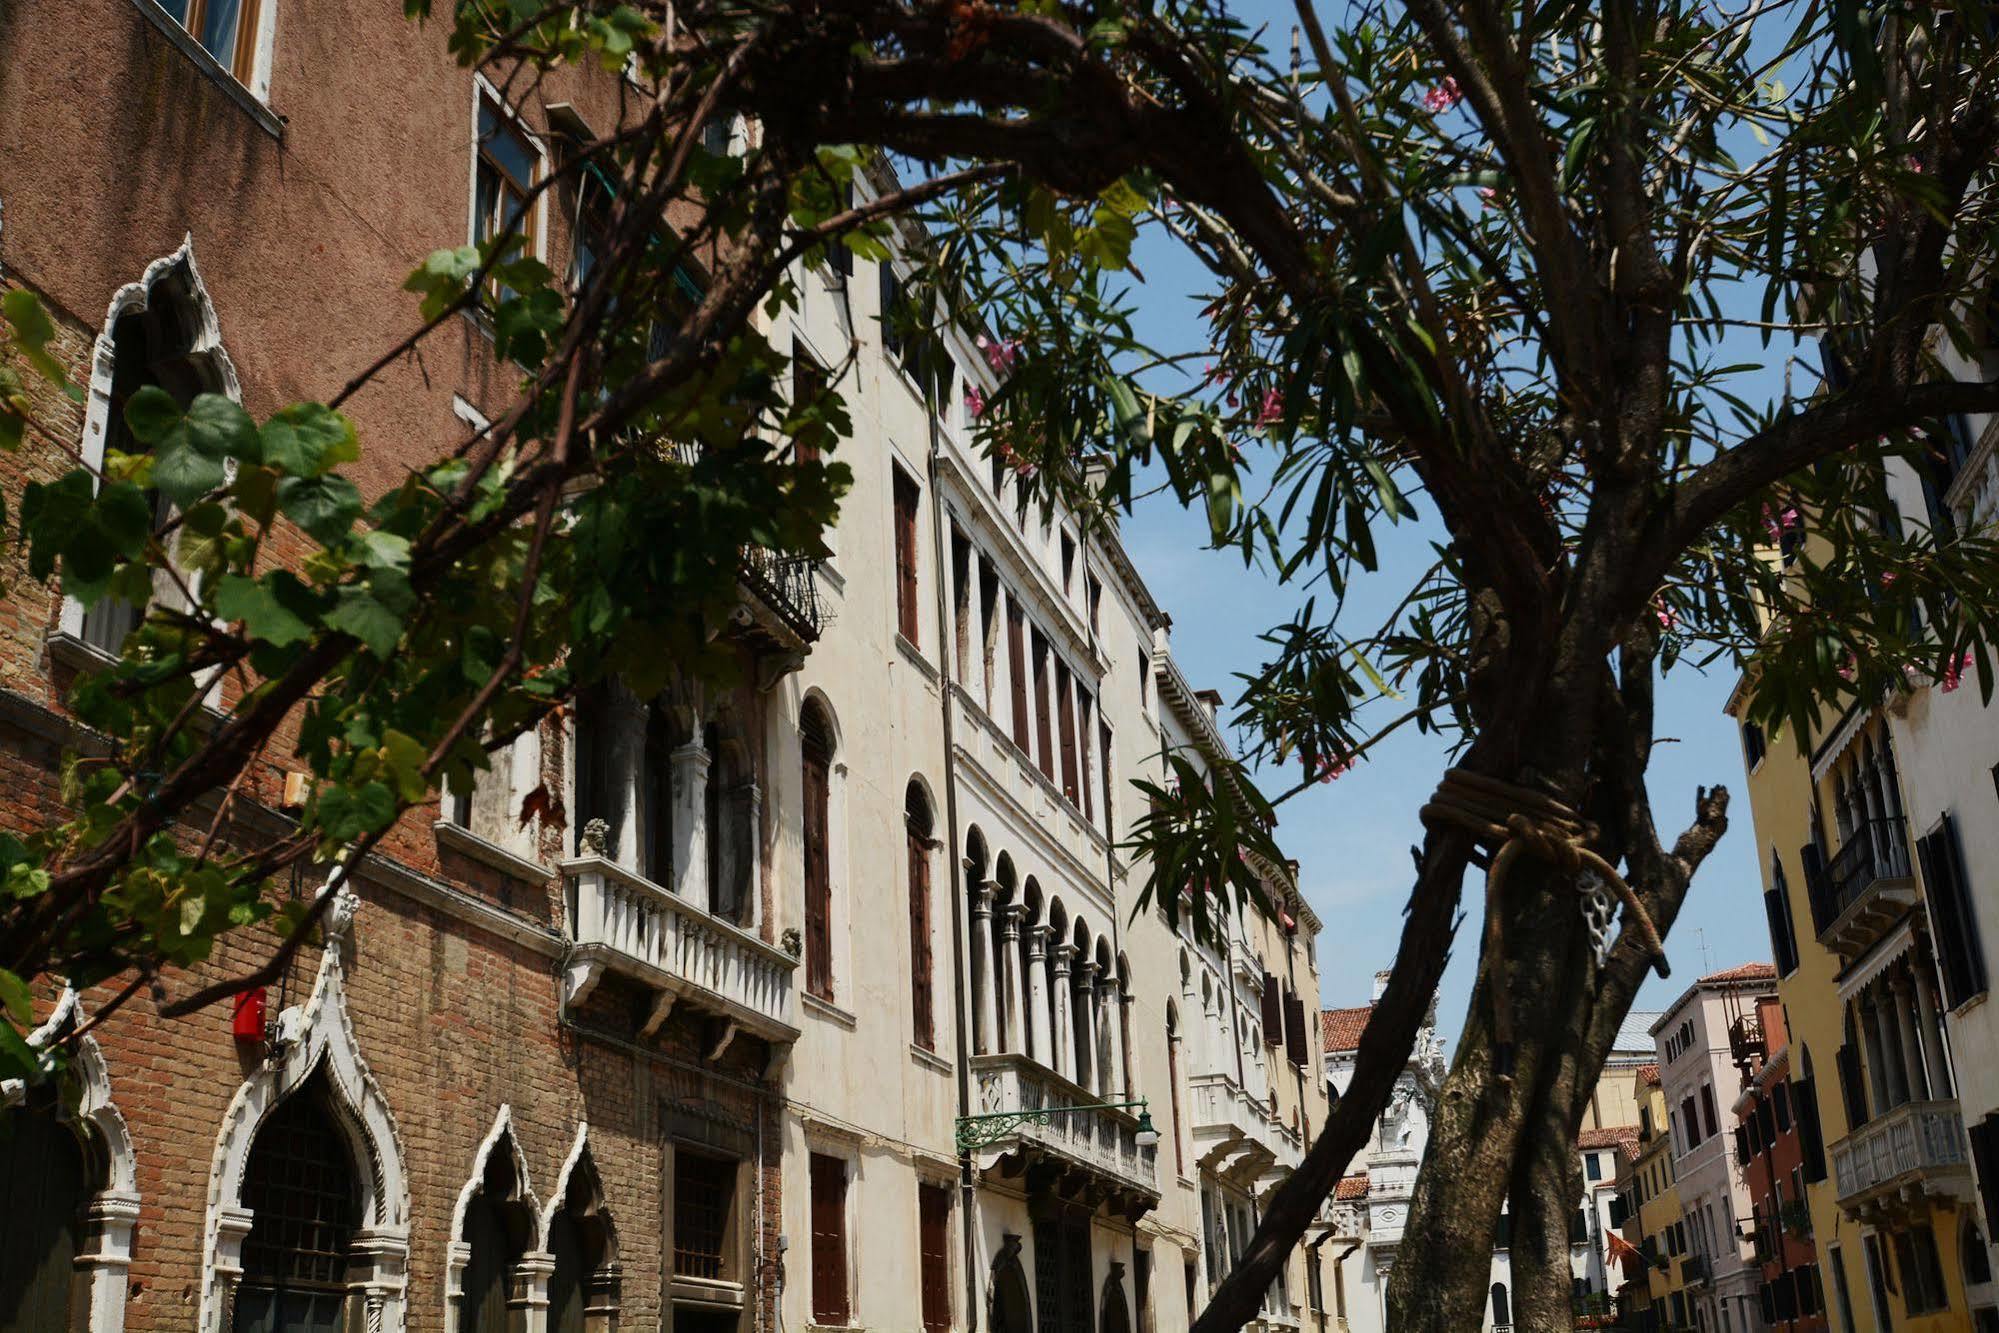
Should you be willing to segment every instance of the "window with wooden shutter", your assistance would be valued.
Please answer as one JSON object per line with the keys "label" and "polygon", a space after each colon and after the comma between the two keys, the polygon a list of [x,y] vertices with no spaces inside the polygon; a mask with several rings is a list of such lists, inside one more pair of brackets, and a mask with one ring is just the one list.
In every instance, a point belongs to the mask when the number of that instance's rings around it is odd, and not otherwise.
{"label": "window with wooden shutter", "polygon": [[803,865],[806,972],[807,990],[814,996],[831,1001],[833,997],[829,823],[830,744],[808,724],[802,743]]}
{"label": "window with wooden shutter", "polygon": [[1858,1048],[1849,1044],[1840,1046],[1836,1058],[1849,1132],[1864,1125],[1869,1118]]}
{"label": "window with wooden shutter", "polygon": [[1061,769],[1063,794],[1072,806],[1080,806],[1079,773],[1076,739],[1076,718],[1071,673],[1066,665],[1058,660],[1055,667],[1057,714],[1060,736]]}
{"label": "window with wooden shutter", "polygon": [[1288,1060],[1295,1066],[1302,1069],[1308,1065],[1309,1061],[1304,1005],[1301,997],[1295,993],[1287,993],[1284,999],[1285,1013],[1284,1029]]}
{"label": "window with wooden shutter", "polygon": [[1814,1077],[1805,1077],[1794,1082],[1792,1098],[1794,1116],[1797,1126],[1805,1180],[1815,1183],[1826,1179],[1826,1158]]}
{"label": "window with wooden shutter", "polygon": [[926,1333],[940,1333],[951,1328],[949,1236],[951,1209],[951,1189],[946,1186],[923,1184],[919,1186],[919,1268],[922,1321]]}
{"label": "window with wooden shutter", "polygon": [[908,793],[906,827],[911,953],[911,987],[914,1042],[925,1050],[935,1050],[930,867],[931,818],[920,789],[913,782]]}
{"label": "window with wooden shutter", "polygon": [[1024,619],[1018,605],[1009,597],[1007,611],[1008,657],[1011,692],[1012,740],[1024,754],[1030,750],[1030,723],[1024,639]]}
{"label": "window with wooden shutter", "polygon": [[813,1319],[822,1325],[847,1325],[851,1320],[851,1306],[848,1282],[846,1223],[847,1164],[839,1158],[817,1154],[810,1155],[811,1270]]}
{"label": "window with wooden shutter", "polygon": [[1044,777],[1054,778],[1054,763],[1051,736],[1052,719],[1050,710],[1049,667],[1050,650],[1047,641],[1038,629],[1030,630],[1032,658],[1032,686],[1035,704],[1036,724],[1036,762]]}
{"label": "window with wooden shutter", "polygon": [[1816,935],[1823,936],[1837,913],[1823,853],[1816,843],[1807,843],[1800,848],[1799,858],[1804,877]]}
{"label": "window with wooden shutter", "polygon": [[1987,1227],[1999,1226],[1999,1116],[1988,1114],[1978,1122],[1967,1127],[1967,1137]]}
{"label": "window with wooden shutter", "polygon": [[893,479],[894,533],[896,570],[896,590],[899,632],[912,644],[919,644],[917,557],[917,515],[920,496],[916,482],[900,469],[895,469]]}
{"label": "window with wooden shutter", "polygon": [[1267,970],[1262,974],[1262,990],[1260,998],[1261,1017],[1264,1043],[1271,1045],[1280,1044],[1283,1040],[1283,1018],[1281,997],[1275,975]]}
{"label": "window with wooden shutter", "polygon": [[1986,968],[1975,914],[1952,816],[1945,815],[1937,831],[1918,840],[1917,848],[1923,876],[1925,894],[1948,1007],[1955,1008],[1987,989]]}

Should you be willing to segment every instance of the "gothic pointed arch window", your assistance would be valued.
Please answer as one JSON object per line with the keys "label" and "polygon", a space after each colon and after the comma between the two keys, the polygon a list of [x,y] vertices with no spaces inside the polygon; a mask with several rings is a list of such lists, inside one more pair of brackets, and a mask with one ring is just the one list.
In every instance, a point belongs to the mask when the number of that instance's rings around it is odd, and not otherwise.
{"label": "gothic pointed arch window", "polygon": [[990,1327],[993,1333],[1034,1333],[1032,1299],[1020,1258],[1021,1236],[1008,1233],[993,1262]]}
{"label": "gothic pointed arch window", "polygon": [[613,1326],[620,1307],[621,1288],[616,1229],[604,1202],[601,1181],[586,1143],[579,1142],[546,1228],[548,1250],[552,1259],[547,1327],[551,1333],[590,1333]]}
{"label": "gothic pointed arch window", "polygon": [[245,1167],[241,1198],[252,1219],[242,1247],[242,1275],[235,1291],[233,1333],[264,1333],[281,1329],[299,1333],[336,1333],[347,1326],[350,1253],[360,1219],[359,1189],[348,1141],[335,1120],[323,1067],[280,1103],[259,1127]]}
{"label": "gothic pointed arch window", "polygon": [[510,1333],[508,1305],[513,1274],[534,1240],[534,1210],[517,1159],[511,1128],[506,1128],[487,1154],[479,1182],[465,1206],[458,1241],[466,1248],[457,1298],[457,1333]]}
{"label": "gothic pointed arch window", "polygon": [[[126,420],[126,409],[144,389],[162,390],[184,409],[202,392],[239,396],[234,370],[222,348],[214,313],[194,267],[189,245],[149,266],[141,281],[120,289],[107,313],[105,329],[96,342],[82,453],[87,465],[107,467],[115,454],[143,455],[149,448],[133,434]],[[119,654],[128,635],[141,624],[150,604],[185,605],[178,580],[158,570],[144,603],[107,594],[86,609],[72,599],[66,600],[62,629],[101,654]],[[173,511],[163,496],[149,495],[155,529],[165,526]]]}
{"label": "gothic pointed arch window", "polygon": [[77,1137],[59,1120],[50,1088],[35,1089],[27,1102],[0,1115],[0,1333],[25,1333],[71,1327],[74,1296],[73,1271],[84,1242],[83,1212],[90,1193],[86,1159]]}
{"label": "gothic pointed arch window", "polygon": [[830,713],[819,699],[813,697],[804,704],[799,720],[802,778],[803,917],[807,991],[816,998],[831,1001],[835,996],[833,905],[834,848],[833,783],[837,735]]}
{"label": "gothic pointed arch window", "polygon": [[1098,1333],[1132,1333],[1128,1304],[1124,1293],[1122,1276],[1124,1267],[1122,1261],[1113,1261],[1103,1287],[1098,1324]]}
{"label": "gothic pointed arch window", "polygon": [[1496,1282],[1491,1285],[1490,1292],[1493,1324],[1497,1327],[1510,1327],[1512,1322],[1508,1289],[1504,1282]]}

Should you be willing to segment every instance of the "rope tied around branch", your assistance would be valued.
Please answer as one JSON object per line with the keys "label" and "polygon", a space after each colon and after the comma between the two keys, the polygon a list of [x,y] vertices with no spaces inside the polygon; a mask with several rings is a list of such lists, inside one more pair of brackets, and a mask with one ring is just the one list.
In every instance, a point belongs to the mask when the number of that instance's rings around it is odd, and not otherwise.
{"label": "rope tied around branch", "polygon": [[1513,1024],[1505,971],[1502,895],[1509,870],[1522,854],[1531,854],[1566,876],[1586,904],[1604,887],[1624,904],[1627,930],[1636,929],[1661,978],[1670,975],[1662,943],[1648,910],[1614,867],[1588,845],[1598,837],[1595,825],[1555,799],[1529,788],[1459,768],[1448,769],[1434,795],[1418,812],[1426,827],[1453,827],[1468,833],[1493,853],[1487,867],[1484,950],[1491,969],[1495,1077],[1503,1087],[1512,1083]]}

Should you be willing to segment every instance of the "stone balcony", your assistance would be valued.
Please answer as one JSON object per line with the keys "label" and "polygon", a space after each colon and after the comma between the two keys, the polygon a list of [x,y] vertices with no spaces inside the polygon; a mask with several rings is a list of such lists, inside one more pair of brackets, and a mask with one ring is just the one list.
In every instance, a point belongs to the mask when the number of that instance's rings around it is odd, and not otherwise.
{"label": "stone balcony", "polygon": [[1838,1205],[1858,1220],[1889,1222],[1904,1211],[1927,1209],[1930,1195],[1969,1200],[1972,1190],[1968,1153],[1957,1103],[1953,1100],[1908,1102],[1883,1114],[1830,1145]]}
{"label": "stone balcony", "polygon": [[974,1114],[992,1116],[1022,1112],[1017,1123],[988,1122],[1004,1132],[975,1151],[981,1169],[1010,1177],[1025,1175],[1030,1197],[1044,1190],[1088,1203],[1103,1203],[1134,1221],[1158,1203],[1157,1148],[1137,1145],[1138,1117],[1119,1109],[1070,1110],[1109,1100],[1091,1093],[1020,1053],[977,1055],[969,1060],[974,1086]]}
{"label": "stone balcony", "polygon": [[1192,1140],[1202,1166],[1229,1180],[1263,1193],[1293,1171],[1303,1156],[1300,1137],[1272,1117],[1267,1106],[1248,1093],[1226,1074],[1203,1074],[1190,1078]]}
{"label": "stone balcony", "polygon": [[1841,846],[1816,881],[1808,886],[1819,941],[1851,960],[1888,934],[1916,901],[1914,872],[1905,825],[1900,818],[1884,818],[1858,824],[1844,836]]}
{"label": "stone balcony", "polygon": [[719,1039],[710,1058],[717,1057],[739,1031],[787,1048],[800,1034],[794,1020],[794,978],[798,960],[746,930],[714,915],[606,858],[591,856],[563,862],[568,936],[573,946],[566,968],[565,995],[569,1005],[581,1004],[607,972],[636,982],[654,993],[655,1000],[642,1032],[649,1037],[679,1003],[720,1019]]}

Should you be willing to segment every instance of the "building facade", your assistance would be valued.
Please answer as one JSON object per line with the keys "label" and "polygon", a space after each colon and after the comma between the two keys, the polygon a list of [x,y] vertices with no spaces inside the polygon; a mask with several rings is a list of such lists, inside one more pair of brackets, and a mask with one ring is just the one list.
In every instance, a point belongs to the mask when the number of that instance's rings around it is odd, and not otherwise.
{"label": "building facade", "polygon": [[1780,1000],[1773,994],[1757,996],[1752,1010],[1739,1014],[1730,1026],[1733,1059],[1742,1074],[1742,1090],[1733,1103],[1737,1158],[1741,1165],[1753,1215],[1744,1229],[1751,1251],[1751,1261],[1761,1269],[1762,1316],[1766,1324],[1785,1333],[1815,1333],[1828,1327],[1805,1184],[1808,1162],[1814,1174],[1823,1176],[1823,1143],[1801,1132],[1788,1080],[1790,1049]]}
{"label": "building facade", "polygon": [[[977,451],[965,390],[997,382],[978,330],[947,330],[945,384],[922,380],[882,335],[882,315],[904,299],[901,257],[798,277],[801,299],[765,327],[806,388],[834,369],[856,431],[840,453],[855,475],[826,561],[748,550],[730,645],[742,684],[720,689],[685,678],[646,698],[614,682],[500,754],[475,785],[411,814],[341,882],[329,932],[264,998],[269,1020],[217,1011],[166,1023],[143,994],[83,1040],[65,1090],[7,1088],[17,1132],[0,1147],[0,1205],[30,1231],[10,1252],[0,1328],[550,1330],[672,1327],[685,1333],[834,1328],[1184,1331],[1325,1115],[1324,1055],[1306,1027],[1319,990],[1313,917],[1290,865],[1260,866],[1278,911],[1197,943],[1132,910],[1147,873],[1116,850],[1137,816],[1130,779],[1164,779],[1169,748],[1212,764],[1228,752],[1215,712],[1173,664],[1167,619],[1111,532],[1021,503],[1018,479]],[[0,288],[34,290],[59,322],[54,348],[91,395],[46,411],[86,459],[120,446],[118,404],[139,385],[230,394],[259,418],[298,397],[326,397],[415,323],[402,278],[421,254],[479,236],[498,171],[547,172],[576,124],[616,124],[617,81],[565,70],[513,99],[382,6],[214,6],[196,30],[154,0],[31,1],[0,12]],[[61,752],[79,740],[62,700],[130,626],[13,578],[0,654],[0,744],[11,797],[0,822],[23,828],[58,808]],[[469,318],[388,369],[348,405],[367,450],[354,475],[372,496],[503,411],[515,380]],[[1265,1301],[1269,1328],[1314,1327],[1321,1288],[1301,1247]],[[284,830],[286,762],[256,766],[238,793],[246,832]],[[581,201],[549,195],[533,247],[556,272],[570,271]],[[41,1041],[63,1040],[106,998],[41,981]],[[170,986],[178,991],[261,963],[272,941],[244,931]],[[0,461],[8,501],[68,461],[28,449]],[[567,820],[517,815],[536,790],[558,794]]]}
{"label": "building facade", "polygon": [[1632,1070],[1631,1080],[1639,1117],[1637,1153],[1619,1169],[1620,1231],[1626,1245],[1639,1254],[1635,1266],[1627,1264],[1618,1292],[1620,1310],[1627,1325],[1640,1333],[1677,1333],[1691,1327],[1683,1268],[1686,1251],[1668,1114],[1658,1064],[1649,1063]]}

